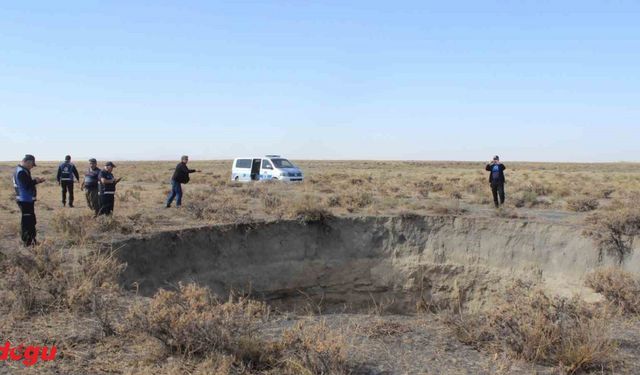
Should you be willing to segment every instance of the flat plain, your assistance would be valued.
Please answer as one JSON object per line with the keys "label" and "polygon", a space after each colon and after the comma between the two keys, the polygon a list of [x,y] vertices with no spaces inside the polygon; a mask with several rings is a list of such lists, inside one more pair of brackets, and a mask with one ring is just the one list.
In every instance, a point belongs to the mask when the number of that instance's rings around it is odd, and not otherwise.
{"label": "flat plain", "polygon": [[[19,211],[14,199],[11,175],[17,163],[0,162],[1,299],[4,317],[0,336],[13,342],[56,343],[61,355],[56,362],[38,364],[35,369],[8,362],[0,364],[0,372],[81,373],[345,374],[528,373],[638,373],[640,339],[637,240],[640,230],[640,164],[506,163],[507,205],[494,209],[484,162],[336,161],[293,161],[305,171],[304,183],[251,182],[239,183],[230,181],[231,161],[191,161],[190,168],[201,169],[184,188],[183,208],[164,208],[175,161],[139,162],[116,162],[115,176],[124,178],[118,188],[114,217],[94,219],[77,184],[74,209],[62,207],[59,187],[55,184],[56,162],[39,162],[32,175],[48,179],[38,189],[37,215],[40,245],[30,250],[19,247]],[[179,271],[162,263],[162,257],[174,251],[204,255]],[[171,279],[158,294],[130,286],[142,272],[161,281]],[[161,248],[164,242],[173,250],[141,260],[117,254],[128,251],[155,252],[145,242]],[[233,291],[221,282],[241,281],[244,276],[262,290]],[[214,250],[242,260],[222,266]],[[274,256],[259,257],[253,239]],[[215,270],[211,276],[198,267],[198,261]],[[536,265],[525,252],[540,251]],[[76,163],[81,176],[88,163]],[[303,269],[304,281],[299,276],[288,271]],[[177,235],[180,245],[169,245]],[[340,269],[348,261],[350,272]],[[558,269],[566,266],[566,279]],[[262,237],[252,232],[274,233]]]}

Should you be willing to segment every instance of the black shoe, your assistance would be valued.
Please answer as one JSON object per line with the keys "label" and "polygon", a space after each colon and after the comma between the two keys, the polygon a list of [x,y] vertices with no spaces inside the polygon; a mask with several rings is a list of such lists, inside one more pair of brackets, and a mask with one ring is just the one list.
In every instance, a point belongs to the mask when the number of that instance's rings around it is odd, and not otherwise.
{"label": "black shoe", "polygon": [[75,207],[71,204],[69,204],[70,209],[71,208],[73,208]]}
{"label": "black shoe", "polygon": [[164,207],[169,208],[172,206],[169,204],[168,204]]}

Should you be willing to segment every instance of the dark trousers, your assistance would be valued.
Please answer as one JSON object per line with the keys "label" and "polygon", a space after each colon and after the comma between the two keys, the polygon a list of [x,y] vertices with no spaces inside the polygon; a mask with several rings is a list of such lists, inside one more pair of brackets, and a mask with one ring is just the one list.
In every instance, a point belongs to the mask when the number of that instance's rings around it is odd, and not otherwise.
{"label": "dark trousers", "polygon": [[74,182],[72,181],[61,181],[60,183],[62,190],[62,201],[63,205],[66,205],[67,197],[67,193],[68,191],[69,199],[69,206],[73,206],[74,198]]}
{"label": "dark trousers", "polygon": [[175,197],[176,201],[176,204],[179,208],[182,204],[182,184],[173,180],[171,182],[172,188],[166,203],[167,207],[170,206],[174,199]]}
{"label": "dark trousers", "polygon": [[113,194],[103,194],[99,197],[101,197],[101,205],[99,211],[99,215],[111,215],[113,211],[114,207],[115,195]]}
{"label": "dark trousers", "polygon": [[85,187],[85,194],[88,206],[88,207],[94,211],[96,215],[98,215],[100,210],[101,203],[100,202],[100,198],[99,194],[98,187]]}
{"label": "dark trousers", "polygon": [[504,204],[505,200],[505,196],[504,183],[492,183],[491,185],[494,202],[495,206],[498,207]]}
{"label": "dark trousers", "polygon": [[21,212],[21,238],[25,246],[30,246],[36,243],[36,217],[35,213],[34,202],[17,202]]}

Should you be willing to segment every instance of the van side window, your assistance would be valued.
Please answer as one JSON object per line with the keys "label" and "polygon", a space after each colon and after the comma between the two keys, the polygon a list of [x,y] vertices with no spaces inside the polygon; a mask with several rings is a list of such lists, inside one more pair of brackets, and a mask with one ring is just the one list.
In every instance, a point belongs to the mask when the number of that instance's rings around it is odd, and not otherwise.
{"label": "van side window", "polygon": [[273,169],[272,163],[267,160],[263,160],[262,163],[262,169]]}
{"label": "van side window", "polygon": [[236,163],[236,168],[243,168],[250,169],[252,164],[251,160],[249,159],[238,159]]}

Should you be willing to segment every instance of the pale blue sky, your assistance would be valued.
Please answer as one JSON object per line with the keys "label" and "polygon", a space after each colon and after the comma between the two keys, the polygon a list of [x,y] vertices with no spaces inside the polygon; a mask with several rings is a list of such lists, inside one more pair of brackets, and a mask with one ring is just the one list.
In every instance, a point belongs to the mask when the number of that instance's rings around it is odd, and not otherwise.
{"label": "pale blue sky", "polygon": [[450,2],[409,1],[280,1],[21,1],[0,3],[0,160],[15,160],[30,152],[42,160],[59,160],[68,152],[77,159],[95,156],[101,159],[175,159],[184,152],[199,160],[279,152],[293,159],[376,159],[485,160],[497,153],[507,160],[570,161],[640,161],[640,3],[636,1],[488,1]]}

